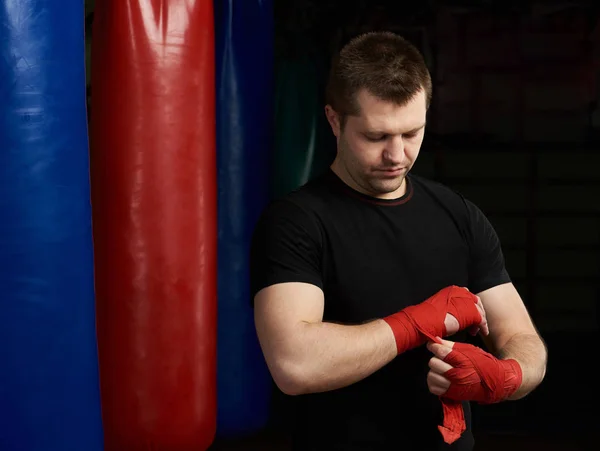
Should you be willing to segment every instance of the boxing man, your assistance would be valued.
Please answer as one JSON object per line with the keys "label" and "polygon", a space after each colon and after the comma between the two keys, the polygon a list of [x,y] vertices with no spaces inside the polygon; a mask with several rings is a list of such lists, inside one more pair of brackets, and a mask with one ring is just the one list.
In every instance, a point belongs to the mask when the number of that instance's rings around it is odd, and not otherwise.
{"label": "boxing man", "polygon": [[[337,156],[326,173],[271,204],[263,213],[254,233],[251,252],[251,280],[256,329],[273,380],[292,406],[294,450],[472,450],[474,445],[468,402],[493,403],[520,399],[539,386],[546,372],[546,348],[506,270],[499,239],[488,219],[476,205],[450,188],[410,173],[422,144],[432,92],[431,77],[419,51],[400,36],[386,32],[358,35],[342,49],[331,67],[325,112],[337,141]],[[465,342],[469,332],[481,335],[486,350]]]}

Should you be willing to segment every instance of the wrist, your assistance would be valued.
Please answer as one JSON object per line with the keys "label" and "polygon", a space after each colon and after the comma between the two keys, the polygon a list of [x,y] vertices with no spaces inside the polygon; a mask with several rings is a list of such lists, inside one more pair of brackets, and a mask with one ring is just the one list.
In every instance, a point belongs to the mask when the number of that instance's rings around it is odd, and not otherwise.
{"label": "wrist", "polygon": [[388,325],[392,331],[395,341],[397,354],[400,354],[420,345],[425,341],[413,324],[409,316],[403,310],[383,318],[383,321],[388,324]]}
{"label": "wrist", "polygon": [[443,337],[446,332],[444,321],[445,314],[442,315],[436,307],[426,302],[420,304],[407,307],[398,312],[383,318],[392,330],[396,341],[398,355],[423,344],[428,340],[435,340],[437,336]]}
{"label": "wrist", "polygon": [[522,384],[523,376],[522,367],[516,359],[509,358],[511,359],[506,359],[500,360],[500,364],[503,370],[504,376],[504,393],[503,398],[504,400],[508,399],[515,394]]}

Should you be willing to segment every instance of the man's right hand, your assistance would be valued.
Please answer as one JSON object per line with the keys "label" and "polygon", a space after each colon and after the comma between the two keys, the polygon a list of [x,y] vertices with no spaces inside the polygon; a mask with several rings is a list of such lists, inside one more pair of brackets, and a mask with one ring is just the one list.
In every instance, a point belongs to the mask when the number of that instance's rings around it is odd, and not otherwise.
{"label": "man's right hand", "polygon": [[[486,317],[485,310],[482,303],[480,298],[477,295],[477,301],[476,306],[481,316],[481,322],[477,325],[473,325],[468,328],[469,333],[474,336],[480,333],[485,336],[489,335],[489,330]],[[460,326],[458,320],[451,314],[447,312],[444,322],[445,327],[447,332],[446,336],[450,336],[456,333],[460,330]]]}
{"label": "man's right hand", "polygon": [[399,354],[418,346],[429,340],[434,340],[438,337],[446,337],[460,330],[469,330],[473,335],[481,331],[485,336],[489,333],[484,309],[480,299],[465,288],[452,285],[442,289],[421,303],[407,307],[398,312],[382,319],[392,328],[396,342]]}

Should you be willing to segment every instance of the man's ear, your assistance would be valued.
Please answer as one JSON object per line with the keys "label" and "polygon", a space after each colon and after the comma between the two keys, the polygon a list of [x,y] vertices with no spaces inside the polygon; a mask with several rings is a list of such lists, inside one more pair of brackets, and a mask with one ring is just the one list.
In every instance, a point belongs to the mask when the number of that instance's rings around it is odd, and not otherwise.
{"label": "man's ear", "polygon": [[325,113],[328,121],[332,129],[333,134],[338,139],[341,133],[340,115],[329,105],[325,105]]}

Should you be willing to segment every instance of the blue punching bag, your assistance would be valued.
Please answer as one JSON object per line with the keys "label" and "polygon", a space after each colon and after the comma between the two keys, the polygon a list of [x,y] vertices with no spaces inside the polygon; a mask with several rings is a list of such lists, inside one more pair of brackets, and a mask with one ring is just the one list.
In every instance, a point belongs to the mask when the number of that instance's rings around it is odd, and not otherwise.
{"label": "blue punching bag", "polygon": [[269,165],[272,149],[273,21],[272,2],[267,0],[216,0],[215,5],[215,20],[217,71],[218,225],[218,324],[217,359],[217,437],[231,437],[253,432],[265,426],[269,415],[271,380],[257,340],[249,298],[248,257],[251,238],[256,221],[269,199],[270,176]]}
{"label": "blue punching bag", "polygon": [[103,450],[95,325],[92,241],[86,108],[84,25],[84,2],[80,0],[0,0],[0,451],[99,451]]}

